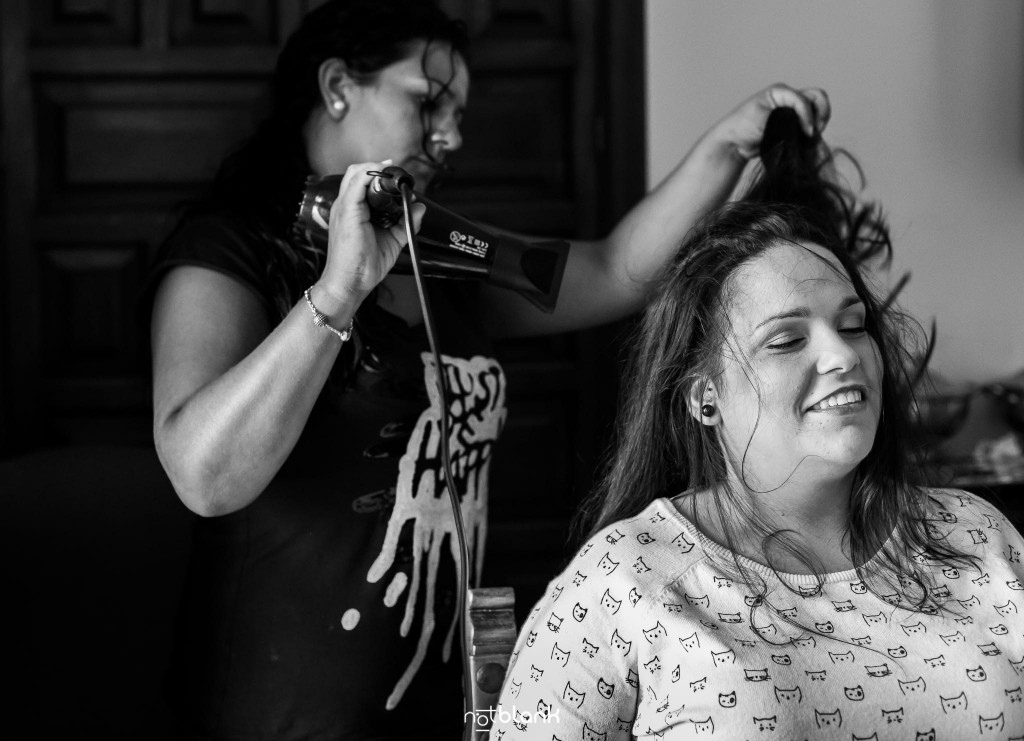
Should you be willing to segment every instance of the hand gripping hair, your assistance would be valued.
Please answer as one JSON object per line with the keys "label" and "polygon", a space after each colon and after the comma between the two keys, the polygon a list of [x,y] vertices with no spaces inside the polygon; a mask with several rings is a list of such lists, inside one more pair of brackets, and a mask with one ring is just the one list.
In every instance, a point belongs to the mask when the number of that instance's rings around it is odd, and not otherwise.
{"label": "hand gripping hair", "polygon": [[803,217],[824,234],[830,248],[842,246],[850,257],[862,264],[880,261],[880,267],[888,267],[892,256],[892,247],[886,223],[880,207],[875,203],[863,203],[841,182],[836,166],[837,158],[842,157],[855,168],[862,185],[864,181],[863,174],[854,158],[842,149],[830,149],[817,131],[812,137],[806,134],[795,111],[787,107],[779,107],[768,116],[760,150],[760,174],[743,198],[746,203],[784,204],[797,207]]}

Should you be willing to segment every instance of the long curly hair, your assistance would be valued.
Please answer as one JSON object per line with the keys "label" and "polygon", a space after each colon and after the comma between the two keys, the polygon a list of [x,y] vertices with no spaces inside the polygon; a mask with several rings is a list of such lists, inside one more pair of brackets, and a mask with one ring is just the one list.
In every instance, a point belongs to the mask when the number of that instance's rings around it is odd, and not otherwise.
{"label": "long curly hair", "polygon": [[[268,277],[275,288],[274,305],[282,319],[301,296],[303,290],[320,276],[325,257],[322,251],[291,236],[291,228],[306,179],[310,172],[303,129],[312,111],[321,104],[317,70],[326,59],[341,58],[350,74],[368,85],[382,69],[406,57],[416,41],[441,42],[466,59],[469,41],[464,23],[450,18],[430,0],[329,0],[306,15],[279,54],[273,78],[270,112],[254,134],[223,160],[208,192],[184,208],[185,214],[222,211],[239,218],[251,238],[271,242],[276,263],[267,266]],[[429,135],[429,100],[422,107],[424,139]],[[424,156],[429,152],[424,140]]]}
{"label": "long curly hair", "polygon": [[[881,415],[872,448],[855,472],[845,543],[854,564],[874,563],[862,577],[879,596],[901,593],[906,604],[926,610],[928,578],[919,565],[930,557],[962,565],[970,559],[946,544],[929,527],[924,489],[920,487],[913,452],[907,448],[908,403],[931,341],[916,322],[897,309],[891,298],[879,298],[865,280],[862,267],[871,262],[889,263],[892,249],[885,220],[877,204],[860,202],[836,174],[836,154],[819,138],[802,135],[792,113],[770,118],[761,157],[762,172],[744,197],[711,213],[694,228],[660,278],[654,298],[630,337],[620,408],[611,453],[595,491],[577,516],[577,530],[591,535],[614,522],[634,516],[655,499],[688,491],[709,493],[733,553],[740,522],[760,537],[763,561],[774,570],[782,551],[796,559],[821,579],[822,570],[788,532],[775,531],[758,514],[750,501],[728,484],[726,463],[715,427],[706,426],[692,416],[688,405],[691,388],[718,379],[722,371],[722,351],[728,334],[728,285],[736,270],[780,243],[821,245],[837,257],[866,309],[865,329],[878,346],[882,370]],[[756,583],[758,578],[736,560],[735,567],[744,578]]]}

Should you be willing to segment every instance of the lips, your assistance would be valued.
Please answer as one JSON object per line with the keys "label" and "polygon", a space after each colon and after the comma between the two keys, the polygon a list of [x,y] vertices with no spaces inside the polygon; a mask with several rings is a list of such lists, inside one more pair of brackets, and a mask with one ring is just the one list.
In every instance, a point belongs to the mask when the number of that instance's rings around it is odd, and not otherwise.
{"label": "lips", "polygon": [[833,392],[808,408],[808,411],[826,411],[830,409],[847,407],[865,399],[865,390],[861,387],[846,387]]}

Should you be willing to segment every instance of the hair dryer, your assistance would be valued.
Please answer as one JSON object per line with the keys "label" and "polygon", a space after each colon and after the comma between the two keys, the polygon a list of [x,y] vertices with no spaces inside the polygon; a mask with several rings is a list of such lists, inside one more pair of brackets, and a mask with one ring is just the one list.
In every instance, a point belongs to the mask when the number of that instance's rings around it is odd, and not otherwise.
{"label": "hair dryer", "polygon": [[[416,193],[415,200],[428,206],[416,238],[423,275],[436,278],[475,279],[515,291],[546,312],[554,311],[569,250],[569,242],[558,240],[529,242],[485,228],[449,210],[425,196]],[[294,232],[314,246],[326,250],[329,210],[338,193],[342,174],[308,178],[294,226]],[[376,174],[367,190],[367,200],[371,213],[371,222],[386,229],[397,222],[403,214],[402,188],[414,188],[414,178],[401,168],[390,165]],[[393,268],[396,273],[412,274],[410,255],[405,248]]]}

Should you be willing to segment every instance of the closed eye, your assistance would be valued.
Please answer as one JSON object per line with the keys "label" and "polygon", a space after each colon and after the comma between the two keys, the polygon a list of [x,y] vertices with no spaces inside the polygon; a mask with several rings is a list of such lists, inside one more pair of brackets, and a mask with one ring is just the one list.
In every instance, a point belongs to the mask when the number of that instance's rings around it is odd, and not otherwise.
{"label": "closed eye", "polygon": [[796,337],[789,340],[783,339],[766,346],[772,350],[783,350],[794,349],[799,344],[803,342],[804,337]]}

